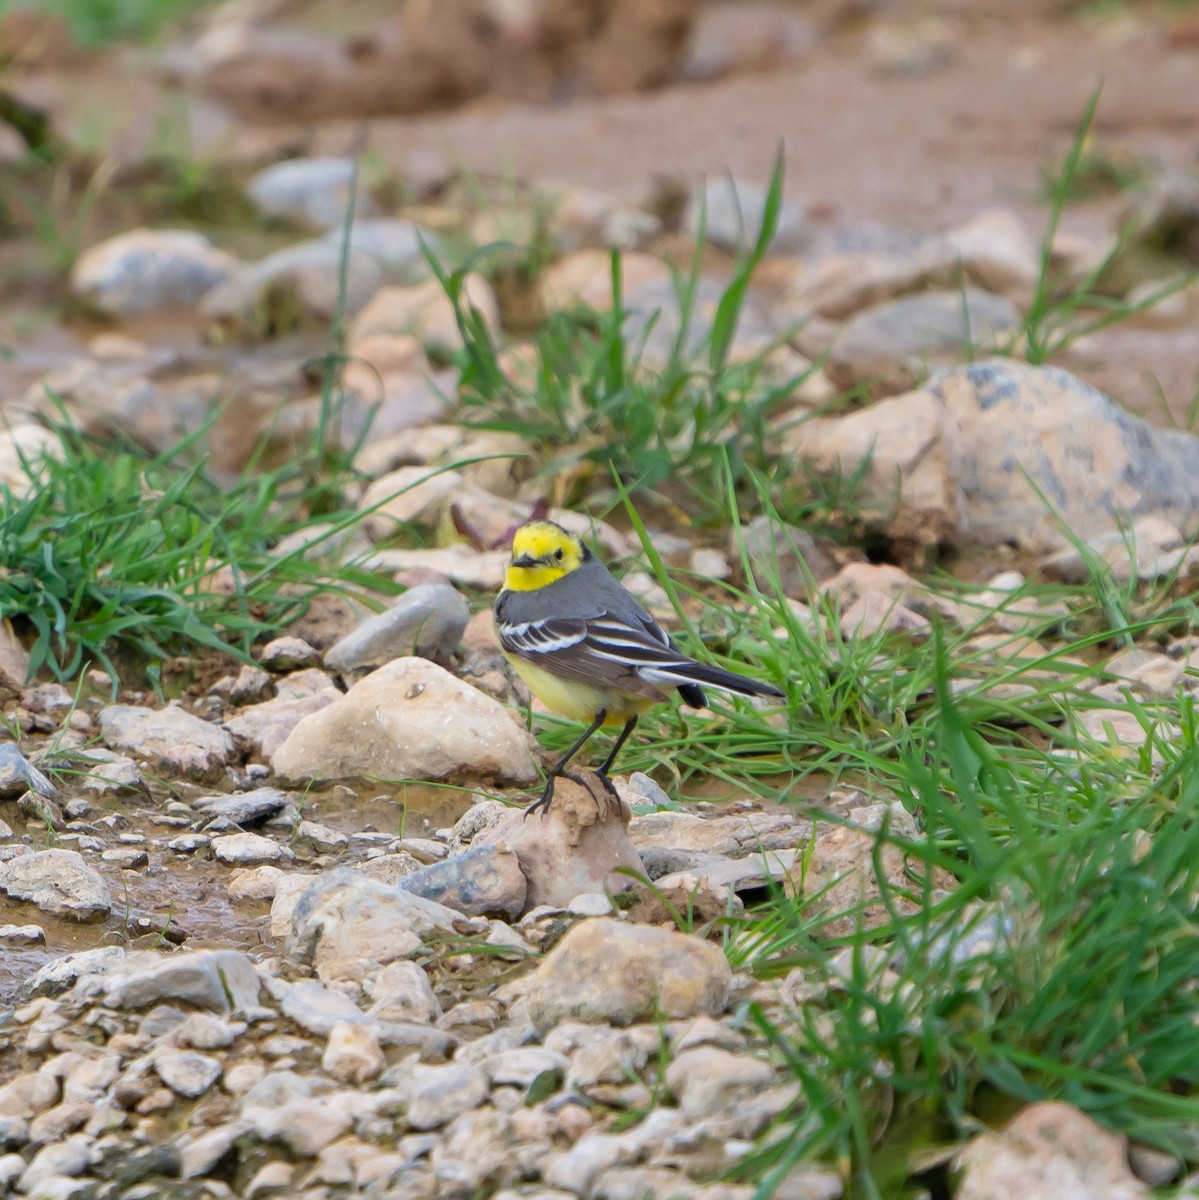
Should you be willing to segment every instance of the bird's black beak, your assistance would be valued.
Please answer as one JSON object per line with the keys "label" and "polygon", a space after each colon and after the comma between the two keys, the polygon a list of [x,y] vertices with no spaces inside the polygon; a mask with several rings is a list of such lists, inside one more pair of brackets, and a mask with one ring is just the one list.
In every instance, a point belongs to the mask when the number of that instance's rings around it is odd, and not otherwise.
{"label": "bird's black beak", "polygon": [[518,568],[529,568],[536,565],[537,560],[527,553],[514,558],[511,565]]}

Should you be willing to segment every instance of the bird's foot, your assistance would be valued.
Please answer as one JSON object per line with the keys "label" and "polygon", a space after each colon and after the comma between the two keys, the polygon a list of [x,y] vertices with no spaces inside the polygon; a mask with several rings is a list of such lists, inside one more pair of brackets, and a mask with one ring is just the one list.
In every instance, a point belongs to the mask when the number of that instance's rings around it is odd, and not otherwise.
{"label": "bird's foot", "polygon": [[615,785],[607,773],[601,770],[594,771],[595,776],[610,795],[620,803],[621,797]]}
{"label": "bird's foot", "polygon": [[545,787],[541,796],[537,801],[529,805],[524,811],[524,819],[528,819],[534,812],[541,812],[543,816],[548,810],[553,800],[557,776],[551,775],[547,780]]}
{"label": "bird's foot", "polygon": [[[613,782],[606,772],[602,770],[598,770],[592,773],[600,783],[607,794],[614,803],[618,812],[622,810],[624,803],[623,799]],[[597,816],[603,818],[603,808],[597,799]]]}
{"label": "bird's foot", "polygon": [[581,787],[587,788],[585,780],[575,773],[563,769],[550,775],[540,798],[523,811],[525,820],[535,812],[540,812],[543,816],[549,809],[554,799],[556,782],[559,777],[567,778]]}

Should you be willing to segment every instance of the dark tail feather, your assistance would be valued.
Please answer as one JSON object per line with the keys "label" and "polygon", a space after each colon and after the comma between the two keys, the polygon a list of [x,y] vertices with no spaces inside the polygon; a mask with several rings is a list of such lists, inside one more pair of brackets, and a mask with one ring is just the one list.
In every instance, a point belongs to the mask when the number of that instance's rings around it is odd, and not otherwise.
{"label": "dark tail feather", "polygon": [[701,685],[706,685],[724,691],[747,696],[765,696],[782,698],[786,694],[770,684],[734,673],[713,665],[691,662],[685,668],[681,668],[676,672],[680,680],[678,691],[685,703],[693,707],[706,707],[706,699]]}

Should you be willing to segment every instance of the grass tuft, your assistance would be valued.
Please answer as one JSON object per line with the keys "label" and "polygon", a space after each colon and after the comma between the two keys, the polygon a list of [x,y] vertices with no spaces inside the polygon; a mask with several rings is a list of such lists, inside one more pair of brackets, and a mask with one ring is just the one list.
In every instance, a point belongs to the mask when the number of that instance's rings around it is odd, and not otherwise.
{"label": "grass tuft", "polygon": [[219,486],[194,452],[208,425],[162,455],[153,455],[128,442],[113,445],[86,438],[68,424],[57,425],[63,454],[23,463],[29,486],[0,491],[0,608],[18,629],[32,628],[31,676],[44,667],[58,680],[71,679],[90,664],[101,667],[117,684],[122,655],[147,661],[150,681],[158,686],[163,659],[182,651],[208,650],[248,658],[251,645],[301,613],[319,591],[382,589],[387,583],[349,567],[332,569],[299,552],[277,553],[274,548],[286,537],[312,529],[308,550],[359,520],[356,512],[340,521],[302,515],[307,506],[295,490],[298,467],[272,473],[247,472],[229,488]]}
{"label": "grass tuft", "polygon": [[716,300],[712,318],[705,326],[697,314],[703,244],[701,232],[689,273],[674,277],[678,325],[663,362],[648,351],[661,316],[638,322],[625,307],[620,253],[611,252],[612,307],[606,313],[580,309],[552,313],[535,334],[532,369],[526,378],[502,365],[501,350],[480,316],[465,303],[466,276],[495,248],[484,248],[454,272],[429,257],[430,264],[454,304],[463,341],[459,394],[465,422],[477,427],[520,433],[546,462],[544,477],[563,503],[576,503],[584,496],[614,499],[606,484],[614,476],[631,490],[687,512],[700,524],[723,515],[723,474],[731,462],[736,487],[748,487],[754,470],[769,470],[766,417],[783,403],[803,378],[769,383],[765,370],[770,347],[734,362],[732,352],[753,272],[760,265],[776,227],[782,198],[782,160],[780,154],[769,186],[763,221],[754,244]]}

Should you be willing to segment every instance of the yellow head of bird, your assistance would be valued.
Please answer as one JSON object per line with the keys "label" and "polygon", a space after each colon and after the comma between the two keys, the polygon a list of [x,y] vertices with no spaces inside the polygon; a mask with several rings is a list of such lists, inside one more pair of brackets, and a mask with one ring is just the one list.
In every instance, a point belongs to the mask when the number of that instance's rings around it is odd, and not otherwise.
{"label": "yellow head of bird", "polygon": [[533,590],[553,583],[581,565],[588,553],[580,540],[555,523],[543,520],[530,522],[518,528],[513,538],[511,562],[506,572],[505,589],[517,591]]}

